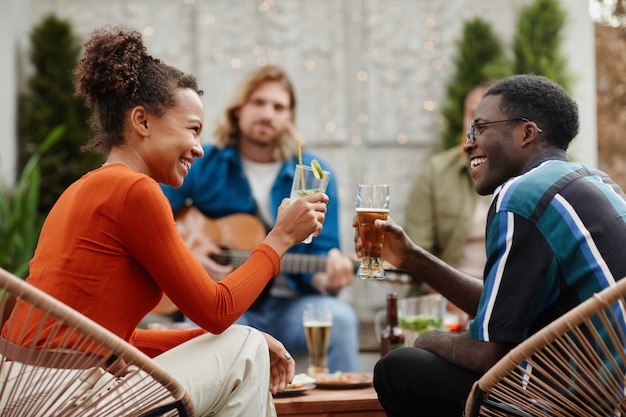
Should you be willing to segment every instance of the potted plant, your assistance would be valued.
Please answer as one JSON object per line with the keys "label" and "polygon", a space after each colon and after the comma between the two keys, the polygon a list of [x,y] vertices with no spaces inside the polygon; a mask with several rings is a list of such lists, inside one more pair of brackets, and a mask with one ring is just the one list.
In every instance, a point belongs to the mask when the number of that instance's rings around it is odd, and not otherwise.
{"label": "potted plant", "polygon": [[45,216],[39,213],[38,209],[41,184],[41,174],[39,163],[41,156],[47,151],[62,137],[66,130],[65,125],[59,125],[50,132],[29,159],[21,171],[14,186],[10,188],[0,177],[0,266],[20,277],[27,277],[29,269],[28,264],[33,255]]}

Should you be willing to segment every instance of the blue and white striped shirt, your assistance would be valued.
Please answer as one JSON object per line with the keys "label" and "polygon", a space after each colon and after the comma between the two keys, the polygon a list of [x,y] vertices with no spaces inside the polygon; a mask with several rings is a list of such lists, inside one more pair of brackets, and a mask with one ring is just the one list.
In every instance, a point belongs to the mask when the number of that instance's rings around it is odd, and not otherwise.
{"label": "blue and white striped shirt", "polygon": [[519,343],[535,332],[584,300],[626,275],[626,195],[608,176],[601,171],[568,161],[563,150],[551,150],[532,161],[523,174],[506,182],[495,191],[487,222],[486,235],[487,261],[484,274],[484,287],[477,315],[470,325],[470,334],[475,340],[499,342]]}

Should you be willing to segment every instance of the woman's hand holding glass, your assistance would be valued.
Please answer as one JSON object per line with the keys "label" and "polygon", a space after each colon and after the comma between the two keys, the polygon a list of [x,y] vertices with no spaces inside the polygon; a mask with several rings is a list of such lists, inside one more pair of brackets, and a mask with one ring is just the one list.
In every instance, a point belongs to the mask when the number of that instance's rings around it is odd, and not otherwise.
{"label": "woman's hand holding glass", "polygon": [[279,208],[274,228],[269,233],[263,242],[274,248],[281,257],[292,246],[305,240],[309,235],[318,236],[322,230],[327,208],[327,204],[329,199],[327,195],[323,193],[316,193],[301,197],[294,202],[290,204],[289,199],[284,199]]}

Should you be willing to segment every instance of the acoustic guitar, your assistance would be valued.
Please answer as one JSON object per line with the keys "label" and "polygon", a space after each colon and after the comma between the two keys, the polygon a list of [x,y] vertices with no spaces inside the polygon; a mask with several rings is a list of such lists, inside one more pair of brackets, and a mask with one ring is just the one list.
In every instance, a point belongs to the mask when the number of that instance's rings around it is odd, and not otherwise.
{"label": "acoustic guitar", "polygon": [[[226,265],[241,266],[250,256],[255,247],[263,241],[267,233],[265,228],[258,218],[246,213],[237,213],[217,219],[212,219],[206,216],[196,208],[192,206],[187,206],[175,215],[176,226],[182,238],[190,249],[201,249],[209,243],[213,243],[221,248],[221,253],[210,257],[219,264]],[[281,272],[298,274],[322,272],[326,270],[326,256],[305,254],[285,253],[281,259]],[[386,282],[406,284],[410,282],[410,278],[401,271],[393,269],[386,269]],[[158,314],[170,314],[177,311],[175,304],[165,295],[152,312]],[[353,260],[354,273],[358,270],[359,261]]]}
{"label": "acoustic guitar", "polygon": [[[242,265],[249,257],[258,244],[262,242],[267,232],[260,220],[254,216],[246,213],[237,213],[217,219],[212,219],[206,216],[196,208],[192,206],[187,206],[177,213],[175,217],[177,230],[188,247],[193,250],[201,249],[212,243],[220,247],[222,253],[210,257],[221,265],[232,265],[236,268]],[[326,257],[306,254],[296,254],[286,253],[281,259],[281,272],[290,273],[312,273],[326,271]],[[158,314],[172,314],[178,310],[176,306],[165,294],[159,303],[151,312]],[[358,262],[354,261],[355,272],[358,267]]]}
{"label": "acoustic guitar", "polygon": [[[211,256],[218,264],[240,266],[250,257],[253,249],[265,238],[267,232],[259,219],[252,215],[245,213],[237,213],[217,219],[212,219],[206,216],[193,206],[187,206],[175,216],[177,229],[185,242],[190,249],[202,248],[207,242],[215,244],[221,248],[221,254]],[[286,253],[281,259],[281,272],[288,273],[312,273],[325,271],[327,256]],[[354,261],[355,272],[359,265],[358,261]]]}

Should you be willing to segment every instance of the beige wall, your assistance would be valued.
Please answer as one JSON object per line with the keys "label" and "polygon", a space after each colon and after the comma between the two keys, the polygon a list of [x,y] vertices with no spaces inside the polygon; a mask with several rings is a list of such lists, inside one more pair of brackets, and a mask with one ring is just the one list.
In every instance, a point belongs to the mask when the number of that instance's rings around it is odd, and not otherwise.
{"label": "beige wall", "polygon": [[4,0],[0,6],[0,123],[1,130],[0,137],[0,180],[11,184],[14,180],[14,172],[16,153],[15,147],[16,111],[15,105],[17,90],[17,64],[15,58],[17,51],[16,38],[19,31],[17,24],[14,18],[17,13],[18,0]]}
{"label": "beige wall", "polygon": [[[399,222],[403,221],[406,195],[422,161],[439,146],[439,134],[446,81],[454,69],[452,59],[464,20],[479,16],[492,23],[503,41],[510,44],[516,20],[516,10],[531,0],[488,1],[482,0],[359,0],[229,0],[3,0],[0,6],[1,23],[0,50],[3,60],[0,78],[4,94],[0,95],[0,113],[5,126],[13,125],[16,77],[13,62],[13,49],[16,45],[24,65],[29,31],[47,13],[53,12],[70,20],[79,36],[85,37],[91,29],[106,24],[129,26],[145,32],[150,51],[172,64],[197,75],[203,89],[207,123],[216,118],[236,83],[248,70],[264,62],[280,64],[289,71],[295,82],[299,103],[298,123],[309,145],[327,160],[336,172],[340,187],[343,250],[352,251],[353,192],[358,181],[389,182],[392,194],[391,213]],[[596,142],[594,28],[587,10],[587,0],[562,0],[569,14],[565,37],[565,52],[578,81],[573,91],[581,110],[581,134],[570,149],[576,159],[596,166],[597,157]],[[373,283],[358,282],[344,296],[367,311],[371,302],[382,304],[386,290]],[[13,153],[13,137],[11,133],[0,136],[3,166]],[[204,141],[210,141],[209,128]]]}

